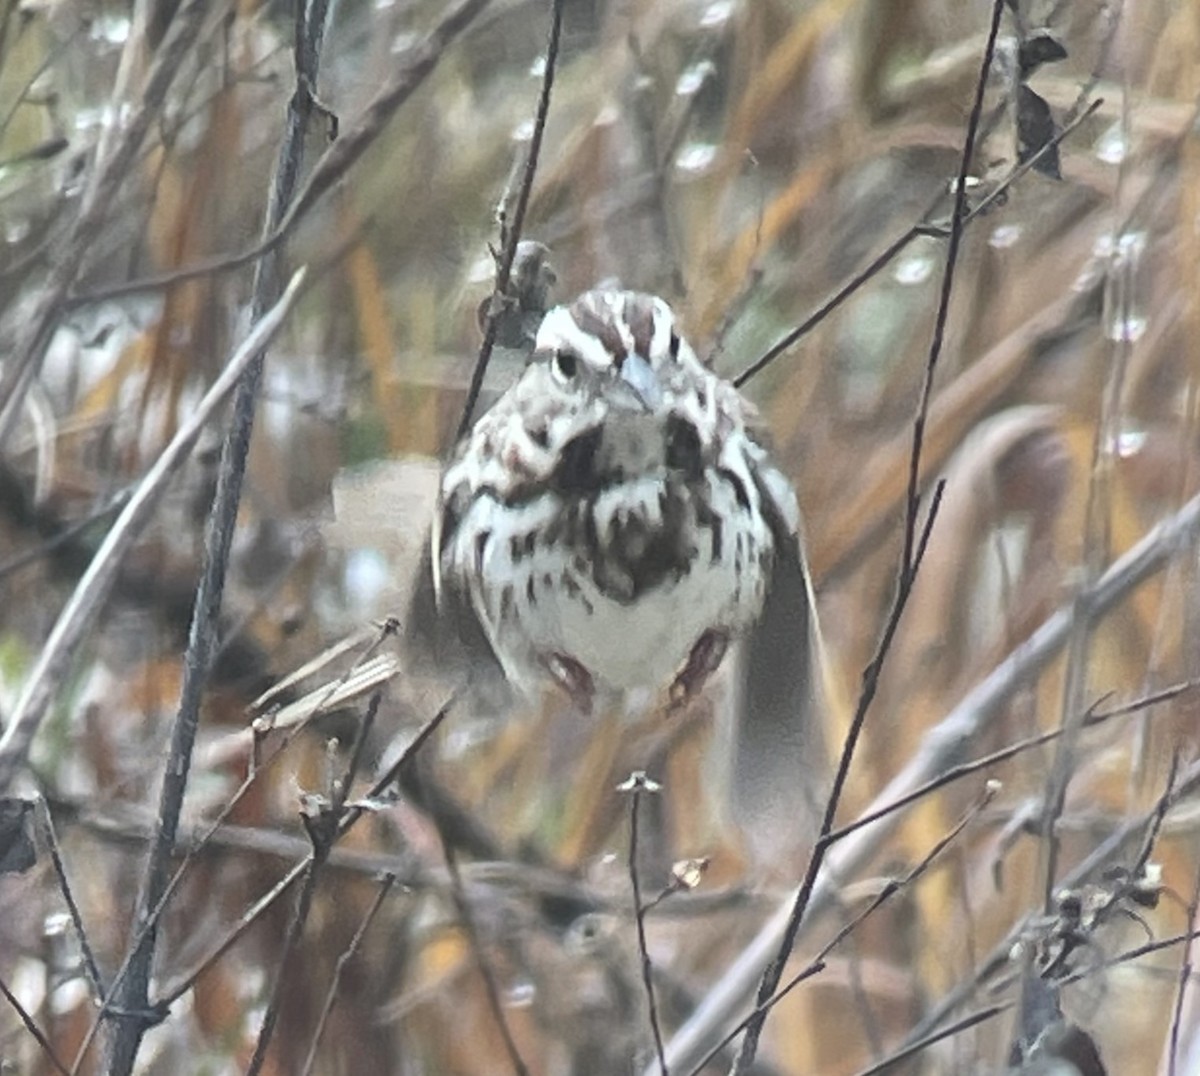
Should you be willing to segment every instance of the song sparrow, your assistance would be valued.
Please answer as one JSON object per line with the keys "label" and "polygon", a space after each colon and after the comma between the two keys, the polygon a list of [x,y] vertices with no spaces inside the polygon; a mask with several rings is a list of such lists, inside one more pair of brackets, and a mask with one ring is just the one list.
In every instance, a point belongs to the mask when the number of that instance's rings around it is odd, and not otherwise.
{"label": "song sparrow", "polygon": [[644,707],[666,689],[668,702],[678,703],[694,694],[719,665],[730,642],[748,633],[742,705],[756,716],[766,752],[785,742],[811,696],[812,597],[798,537],[798,507],[792,487],[767,452],[754,408],[727,382],[705,368],[678,332],[670,307],[660,298],[619,290],[595,290],[547,313],[537,333],[534,354],[517,382],[479,419],[444,472],[431,552],[434,586],[441,617],[455,622],[459,635],[481,636],[514,687],[531,694],[555,683],[585,712],[597,702]]}

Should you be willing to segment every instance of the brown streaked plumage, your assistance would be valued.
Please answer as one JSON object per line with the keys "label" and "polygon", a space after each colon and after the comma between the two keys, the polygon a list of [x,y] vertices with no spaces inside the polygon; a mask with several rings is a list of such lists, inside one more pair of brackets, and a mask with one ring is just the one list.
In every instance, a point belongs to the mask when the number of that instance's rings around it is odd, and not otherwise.
{"label": "brown streaked plumage", "polygon": [[663,697],[677,700],[694,693],[717,667],[729,643],[746,635],[759,620],[777,567],[790,562],[799,577],[801,636],[782,641],[783,649],[806,650],[810,631],[807,583],[797,537],[798,510],[792,489],[767,452],[755,410],[732,386],[705,368],[676,330],[673,314],[661,299],[633,292],[598,289],[548,313],[537,335],[536,351],[521,377],[476,424],[445,471],[432,553],[437,602],[477,639],[481,635],[511,684],[528,695],[557,684],[585,711],[597,697],[635,707]]}

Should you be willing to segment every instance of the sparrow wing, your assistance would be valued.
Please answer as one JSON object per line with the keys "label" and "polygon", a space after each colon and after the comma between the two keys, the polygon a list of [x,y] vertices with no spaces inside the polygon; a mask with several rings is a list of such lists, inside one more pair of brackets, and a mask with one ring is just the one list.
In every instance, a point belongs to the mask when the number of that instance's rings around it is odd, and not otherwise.
{"label": "sparrow wing", "polygon": [[783,476],[768,465],[755,471],[760,495],[773,535],[775,550],[762,614],[743,641],[738,672],[738,706],[734,736],[733,811],[761,852],[774,858],[804,845],[812,838],[824,788],[826,758],[821,735],[824,696],[822,654],[814,595],[798,526],[794,495]]}
{"label": "sparrow wing", "polygon": [[503,671],[490,643],[466,581],[460,573],[442,571],[443,555],[459,522],[453,499],[442,497],[429,539],[425,544],[405,624],[406,649],[417,672],[439,678],[470,682],[478,702],[486,698],[491,705],[507,703],[509,695]]}

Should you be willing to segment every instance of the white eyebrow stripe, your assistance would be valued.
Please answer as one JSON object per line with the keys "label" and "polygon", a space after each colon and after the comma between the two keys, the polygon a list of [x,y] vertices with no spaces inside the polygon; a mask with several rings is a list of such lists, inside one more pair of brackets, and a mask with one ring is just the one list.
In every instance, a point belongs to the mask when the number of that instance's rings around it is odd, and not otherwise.
{"label": "white eyebrow stripe", "polygon": [[[613,296],[609,301],[609,307],[610,319],[616,328],[626,354],[632,354],[635,350],[633,332],[624,315],[624,311],[616,309],[617,296]],[[625,297],[621,296],[622,303]]]}
{"label": "white eyebrow stripe", "polygon": [[582,330],[571,315],[569,307],[561,306],[553,309],[544,317],[536,337],[535,346],[537,350],[554,350],[561,347],[566,348],[576,354],[592,367],[601,370],[609,368],[612,364],[612,357],[601,341],[595,336]]}

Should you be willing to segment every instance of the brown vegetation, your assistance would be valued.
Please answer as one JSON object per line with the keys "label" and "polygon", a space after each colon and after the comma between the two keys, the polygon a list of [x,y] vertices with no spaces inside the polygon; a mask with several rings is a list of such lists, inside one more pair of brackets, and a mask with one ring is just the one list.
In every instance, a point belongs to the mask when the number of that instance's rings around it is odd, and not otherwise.
{"label": "brown vegetation", "polygon": [[[823,768],[835,772],[857,712],[863,723],[839,791],[838,827],[915,792],[905,808],[823,842],[782,982],[801,981],[768,1015],[754,1068],[737,1035],[702,1071],[857,1074],[908,1050],[894,1072],[1032,1072],[1187,1073],[1200,1067],[1200,1026],[1187,951],[1200,888],[1194,816],[1200,460],[1200,250],[1200,4],[933,0],[572,0],[567,4],[525,220],[517,209],[547,61],[551,0],[340,3],[321,40],[322,7],[237,1],[0,3],[0,797],[0,1059],[18,1072],[619,1073],[653,1070],[652,1009],[674,1074],[689,1073],[750,1010],[764,963],[779,951],[813,843],[731,809],[721,705],[631,725],[567,723],[553,706],[500,727],[458,706],[453,678],[397,660],[388,616],[403,616],[432,505],[436,459],[450,447],[480,350],[480,321],[513,223],[550,248],[560,300],[611,276],[672,301],[697,349],[759,401],[799,490],[830,668]],[[200,401],[238,351],[255,371],[250,325],[275,330],[262,375],[201,423]],[[220,619],[192,621],[195,596],[227,558],[207,520],[215,494],[232,532]],[[256,415],[240,499],[221,441],[253,408]],[[521,359],[499,346],[482,381],[485,402]],[[634,916],[631,867],[646,907]]]}

